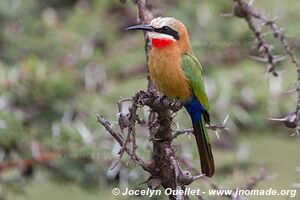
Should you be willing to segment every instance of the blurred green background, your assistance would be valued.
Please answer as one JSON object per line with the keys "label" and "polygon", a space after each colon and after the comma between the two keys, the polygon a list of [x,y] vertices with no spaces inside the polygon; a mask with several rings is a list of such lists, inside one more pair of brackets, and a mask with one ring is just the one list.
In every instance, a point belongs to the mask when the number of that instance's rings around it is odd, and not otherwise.
{"label": "blurred green background", "polygon": [[[25,167],[19,166],[0,171],[0,199],[6,200],[65,199],[73,200],[82,199],[120,199],[110,194],[113,187],[147,188],[146,184],[141,184],[149,177],[146,173],[129,161],[128,157],[124,156],[122,164],[111,170],[110,169],[118,159],[118,146],[110,136],[96,121],[96,114],[101,113],[115,123],[113,127],[117,129],[118,100],[125,97],[132,97],[137,91],[147,89],[143,33],[125,33],[123,29],[136,23],[137,13],[136,6],[129,0],[125,5],[116,0],[0,0],[0,165],[22,159],[30,158],[45,152],[63,151],[75,156],[71,158],[59,158]],[[231,133],[221,132],[219,139],[210,131],[217,168],[217,173],[212,180],[228,189],[242,186],[254,175],[258,174],[260,163],[265,163],[268,179],[258,185],[257,189],[296,189],[296,184],[300,182],[300,138],[292,135],[294,131],[279,123],[271,123],[266,117],[282,117],[295,109],[297,93],[286,93],[296,87],[296,68],[287,60],[278,65],[279,77],[273,77],[265,72],[265,65],[249,59],[249,55],[255,55],[253,36],[243,20],[225,15],[232,12],[233,2],[229,0],[202,1],[156,0],[151,2],[157,16],[173,16],[184,22],[189,30],[192,46],[204,69],[208,94],[211,104],[211,119],[214,124],[220,124],[229,113],[229,118],[226,124]],[[274,0],[270,1],[257,0],[253,3],[258,10],[271,16],[278,16],[278,22],[289,35],[289,40],[299,56],[300,41],[299,32],[300,2],[293,0]],[[183,135],[174,141],[177,154],[193,162],[195,166],[200,167],[195,143],[192,136]],[[149,145],[147,131],[143,128],[138,128],[137,141],[139,146],[138,153],[149,159]],[[191,127],[187,113],[183,110],[176,115],[174,129]],[[274,53],[283,54],[282,47],[270,37],[265,38],[275,45]],[[192,188],[200,187],[207,191],[208,187],[201,179],[191,185]],[[291,199],[285,196],[256,197],[248,199]],[[141,111],[147,115],[147,109]]]}

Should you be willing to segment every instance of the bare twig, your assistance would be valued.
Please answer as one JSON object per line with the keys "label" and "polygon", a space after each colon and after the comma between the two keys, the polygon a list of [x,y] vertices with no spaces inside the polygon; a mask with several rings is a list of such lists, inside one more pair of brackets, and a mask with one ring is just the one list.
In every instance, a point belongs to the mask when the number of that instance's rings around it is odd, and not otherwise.
{"label": "bare twig", "polygon": [[[216,132],[220,130],[230,131],[225,125],[228,119],[229,119],[229,115],[227,115],[223,121],[222,124],[218,125],[211,125],[213,124],[206,125],[206,128],[212,130]],[[193,128],[186,128],[188,129],[184,129],[176,131],[174,135],[173,134],[172,139],[174,139],[178,137],[179,135],[192,133],[194,132]]]}
{"label": "bare twig", "polygon": [[[182,129],[175,132],[175,134],[173,134],[172,139],[174,139],[181,135],[185,134],[189,134],[194,132],[193,128],[189,128],[185,129]],[[207,128],[214,131],[220,130],[224,130],[229,131],[229,129],[222,124],[220,125],[206,125],[206,129]]]}
{"label": "bare twig", "polygon": [[[122,148],[124,145],[124,140],[122,136],[118,132],[113,130],[110,123],[107,119],[102,116],[98,114],[97,115],[97,119],[100,124],[105,127],[105,128],[111,135],[119,144]],[[130,149],[126,146],[124,147],[124,151],[126,151],[129,156],[145,170],[149,172],[153,169],[150,166],[150,164],[146,163],[137,155]]]}
{"label": "bare twig", "polygon": [[119,144],[121,146],[123,146],[124,140],[122,136],[118,132],[113,130],[111,125],[109,121],[105,118],[102,116],[98,114],[97,113],[97,118],[99,123],[101,123],[104,127],[114,138]]}

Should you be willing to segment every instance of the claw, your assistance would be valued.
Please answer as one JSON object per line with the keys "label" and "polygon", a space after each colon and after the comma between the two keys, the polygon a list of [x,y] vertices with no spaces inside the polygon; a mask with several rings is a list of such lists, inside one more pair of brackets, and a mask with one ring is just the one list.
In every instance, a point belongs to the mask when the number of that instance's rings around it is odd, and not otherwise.
{"label": "claw", "polygon": [[163,101],[167,98],[164,94],[163,96],[160,96],[158,100],[162,105],[163,103]]}

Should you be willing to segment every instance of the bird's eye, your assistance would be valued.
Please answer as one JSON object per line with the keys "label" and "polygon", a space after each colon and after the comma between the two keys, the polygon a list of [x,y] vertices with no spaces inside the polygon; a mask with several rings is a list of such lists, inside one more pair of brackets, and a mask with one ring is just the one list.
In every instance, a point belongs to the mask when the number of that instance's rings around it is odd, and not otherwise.
{"label": "bird's eye", "polygon": [[169,30],[169,27],[168,26],[164,26],[161,28],[165,31]]}

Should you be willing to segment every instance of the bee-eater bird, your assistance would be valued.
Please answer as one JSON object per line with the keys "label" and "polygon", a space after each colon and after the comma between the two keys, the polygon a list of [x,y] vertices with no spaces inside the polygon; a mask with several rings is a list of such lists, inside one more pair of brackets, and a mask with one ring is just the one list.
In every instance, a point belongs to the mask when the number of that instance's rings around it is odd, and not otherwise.
{"label": "bee-eater bird", "polygon": [[148,64],[150,76],[158,89],[160,91],[165,94],[165,96],[171,99],[176,99],[182,101],[191,118],[201,163],[202,173],[210,177],[215,173],[214,161],[208,136],[205,124],[210,122],[210,119],[208,111],[209,107],[208,98],[206,94],[201,64],[194,55],[192,51],[188,34],[185,25],[177,19],[169,17],[159,17],[152,20],[150,24],[136,25],[128,28],[125,30],[141,30],[148,31],[152,46],[150,51]]}

